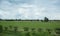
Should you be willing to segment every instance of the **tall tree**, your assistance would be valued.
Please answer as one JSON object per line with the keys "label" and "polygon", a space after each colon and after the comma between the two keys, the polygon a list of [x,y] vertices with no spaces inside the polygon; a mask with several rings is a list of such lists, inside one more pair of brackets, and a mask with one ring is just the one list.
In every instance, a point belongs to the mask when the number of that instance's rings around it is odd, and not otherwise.
{"label": "tall tree", "polygon": [[50,20],[46,17],[44,17],[44,21],[47,22]]}

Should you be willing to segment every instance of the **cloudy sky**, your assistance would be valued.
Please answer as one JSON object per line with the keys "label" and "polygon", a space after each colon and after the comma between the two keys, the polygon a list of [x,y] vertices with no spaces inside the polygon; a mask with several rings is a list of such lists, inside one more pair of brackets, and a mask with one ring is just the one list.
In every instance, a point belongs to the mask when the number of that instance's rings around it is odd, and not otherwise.
{"label": "cloudy sky", "polygon": [[49,18],[50,19],[58,19],[59,21],[60,17],[60,0],[0,0],[0,18],[5,19],[43,19],[45,16]]}

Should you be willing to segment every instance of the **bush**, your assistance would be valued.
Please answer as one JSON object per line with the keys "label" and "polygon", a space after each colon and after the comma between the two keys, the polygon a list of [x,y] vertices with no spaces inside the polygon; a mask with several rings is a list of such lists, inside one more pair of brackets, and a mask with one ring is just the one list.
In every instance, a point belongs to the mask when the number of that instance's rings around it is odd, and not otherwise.
{"label": "bush", "polygon": [[27,36],[31,36],[30,33],[31,32],[28,32],[24,35]]}
{"label": "bush", "polygon": [[29,28],[28,27],[24,27],[24,31],[29,31]]}
{"label": "bush", "polygon": [[59,28],[54,29],[60,31],[60,28]]}
{"label": "bush", "polygon": [[3,27],[4,26],[0,25],[0,33],[4,32],[3,31]]}
{"label": "bush", "polygon": [[4,30],[7,31],[8,29],[8,27],[4,27]]}
{"label": "bush", "polygon": [[38,28],[38,32],[41,32],[43,30],[40,28]]}
{"label": "bush", "polygon": [[52,30],[50,29],[49,29],[45,29],[47,30],[50,35]]}
{"label": "bush", "polygon": [[33,31],[36,29],[34,28],[30,29]]}
{"label": "bush", "polygon": [[56,28],[55,30],[57,34],[60,34],[60,28]]}
{"label": "bush", "polygon": [[17,32],[18,28],[19,27],[14,27],[14,32]]}
{"label": "bush", "polygon": [[33,31],[32,36],[36,36],[36,33],[34,32]]}
{"label": "bush", "polygon": [[12,26],[10,24],[9,28],[12,29]]}
{"label": "bush", "polygon": [[43,20],[40,21],[43,22]]}

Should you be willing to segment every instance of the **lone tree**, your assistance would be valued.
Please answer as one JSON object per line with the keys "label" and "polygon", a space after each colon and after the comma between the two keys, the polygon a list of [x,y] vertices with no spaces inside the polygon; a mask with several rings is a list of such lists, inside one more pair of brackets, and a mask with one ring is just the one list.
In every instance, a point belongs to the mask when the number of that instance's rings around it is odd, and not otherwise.
{"label": "lone tree", "polygon": [[3,27],[4,26],[0,25],[0,33],[4,32],[3,31]]}
{"label": "lone tree", "polygon": [[44,21],[47,22],[50,20],[46,17],[44,17]]}

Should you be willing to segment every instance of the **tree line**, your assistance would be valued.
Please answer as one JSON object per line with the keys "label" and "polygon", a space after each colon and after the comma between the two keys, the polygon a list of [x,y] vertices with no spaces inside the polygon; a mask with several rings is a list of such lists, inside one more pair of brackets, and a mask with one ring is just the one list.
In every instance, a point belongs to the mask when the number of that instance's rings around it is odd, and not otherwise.
{"label": "tree line", "polygon": [[0,21],[40,21],[44,22],[42,21],[47,22],[50,20],[46,17],[44,17],[44,20],[40,19],[42,20],[37,19],[33,20],[34,19],[30,20],[26,19],[27,20],[17,19],[1,19],[0,17]]}

